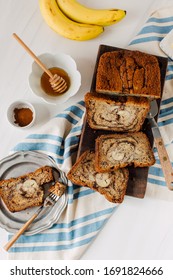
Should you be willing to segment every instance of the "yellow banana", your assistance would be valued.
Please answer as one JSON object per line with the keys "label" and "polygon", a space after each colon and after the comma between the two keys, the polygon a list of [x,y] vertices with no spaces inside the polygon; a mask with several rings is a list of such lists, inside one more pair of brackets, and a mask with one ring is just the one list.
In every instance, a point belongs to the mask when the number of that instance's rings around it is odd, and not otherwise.
{"label": "yellow banana", "polygon": [[61,11],[56,1],[57,0],[39,0],[39,5],[41,13],[45,21],[54,31],[67,38],[74,40],[80,40],[78,41],[88,40],[96,37],[104,31],[104,30],[103,26],[92,25],[79,23],[73,21],[66,17]]}
{"label": "yellow banana", "polygon": [[59,6],[63,13],[71,19],[77,22],[89,24],[93,24],[105,26],[109,25],[114,24],[121,20],[125,17],[126,13],[126,11],[118,9],[95,9],[89,8],[81,4],[75,0],[56,0]]}

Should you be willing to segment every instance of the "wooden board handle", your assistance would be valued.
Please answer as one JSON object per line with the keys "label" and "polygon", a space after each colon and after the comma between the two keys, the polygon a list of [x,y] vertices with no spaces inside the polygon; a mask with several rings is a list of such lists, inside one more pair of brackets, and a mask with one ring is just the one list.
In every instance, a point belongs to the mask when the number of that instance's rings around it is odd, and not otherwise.
{"label": "wooden board handle", "polygon": [[173,190],[173,170],[172,165],[167,152],[164,144],[162,138],[155,138],[155,144],[157,148],[160,161],[165,179],[167,186],[170,190]]}
{"label": "wooden board handle", "polygon": [[37,211],[26,223],[22,226],[19,230],[7,243],[4,247],[4,248],[7,252],[15,242],[22,234],[29,226],[35,219],[37,217],[40,212]]}

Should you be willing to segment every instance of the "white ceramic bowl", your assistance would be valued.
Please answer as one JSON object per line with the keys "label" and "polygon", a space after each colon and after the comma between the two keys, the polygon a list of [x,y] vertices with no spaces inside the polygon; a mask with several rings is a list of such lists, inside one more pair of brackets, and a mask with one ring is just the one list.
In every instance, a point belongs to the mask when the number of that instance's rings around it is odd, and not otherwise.
{"label": "white ceramic bowl", "polygon": [[[18,100],[18,101],[13,102],[9,107],[7,111],[7,118],[11,125],[12,125],[19,128],[27,128],[31,127],[34,123],[35,122],[36,114],[34,106],[30,103],[26,101],[22,100]],[[23,108],[29,108],[32,112],[32,120],[28,125],[22,126],[21,126],[17,123],[16,122],[14,111],[16,109],[21,109]]]}
{"label": "white ceramic bowl", "polygon": [[39,67],[35,61],[33,62],[32,67],[32,72],[30,73],[29,80],[29,84],[32,91],[35,94],[39,97],[43,98],[46,102],[56,104],[60,104],[65,102],[71,97],[75,95],[78,91],[81,85],[81,76],[77,68],[75,61],[69,55],[62,53],[52,54],[46,53],[39,56],[38,56],[40,60],[44,63],[47,68],[56,67],[57,67],[61,68],[67,72],[70,78],[70,86],[68,90],[64,93],[58,96],[51,96],[46,94],[41,87],[40,82],[41,77],[44,71]]}

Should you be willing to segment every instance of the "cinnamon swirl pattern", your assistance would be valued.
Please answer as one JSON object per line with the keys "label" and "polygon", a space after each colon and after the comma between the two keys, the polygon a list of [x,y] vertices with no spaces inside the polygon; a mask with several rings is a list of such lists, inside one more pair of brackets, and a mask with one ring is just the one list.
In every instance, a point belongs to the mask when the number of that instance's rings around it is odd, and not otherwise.
{"label": "cinnamon swirl pattern", "polygon": [[85,96],[85,100],[87,116],[87,120],[91,128],[94,129],[110,130],[118,132],[136,132],[140,130],[143,124],[147,114],[149,112],[150,106],[149,100],[147,98],[125,97],[115,97],[113,98],[97,94],[91,93],[87,93]]}
{"label": "cinnamon swirl pattern", "polygon": [[7,179],[0,181],[0,196],[3,200],[10,212],[16,212],[24,210],[31,207],[39,206],[43,204],[43,201],[44,191],[42,187],[44,183],[47,183],[53,181],[53,176],[52,167],[48,166],[44,166],[39,168],[33,172],[19,176],[21,177]]}
{"label": "cinnamon swirl pattern", "polygon": [[109,172],[100,173],[95,170],[95,153],[91,151],[87,150],[79,157],[78,161],[74,164],[72,168],[67,175],[68,179],[72,181],[75,184],[79,185],[86,186],[96,191],[105,196],[106,199],[111,202],[116,203],[120,203],[123,201],[127,186],[127,185],[129,174],[128,170],[125,168]]}
{"label": "cinnamon swirl pattern", "polygon": [[117,170],[118,168],[122,168],[130,165],[134,165],[136,167],[144,167],[153,165],[155,162],[155,158],[147,136],[142,132],[135,132],[137,133],[117,134],[102,135],[96,139],[96,170],[99,172],[107,172],[113,170]]}

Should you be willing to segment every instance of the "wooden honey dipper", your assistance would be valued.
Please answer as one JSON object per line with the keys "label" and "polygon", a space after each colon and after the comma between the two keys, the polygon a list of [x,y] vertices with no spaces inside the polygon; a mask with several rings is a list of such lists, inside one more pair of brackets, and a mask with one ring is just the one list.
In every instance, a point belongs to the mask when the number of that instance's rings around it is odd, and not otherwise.
{"label": "wooden honey dipper", "polygon": [[65,92],[65,91],[67,88],[67,82],[62,77],[57,74],[53,75],[51,72],[39,59],[29,48],[18,36],[16,33],[13,33],[13,36],[23,47],[32,57],[35,61],[47,74],[50,78],[49,81],[54,92],[61,93]]}

